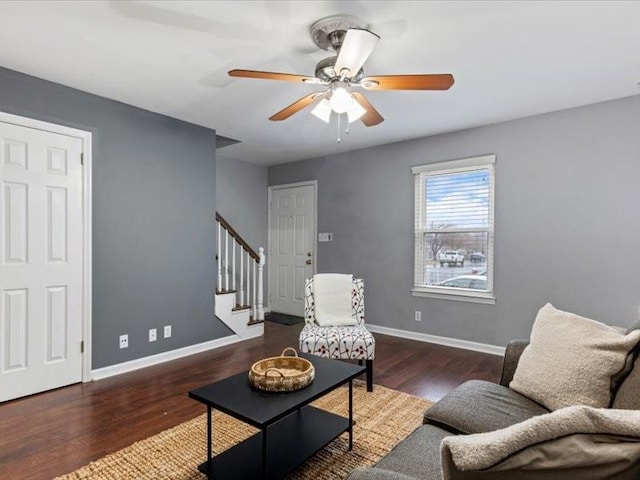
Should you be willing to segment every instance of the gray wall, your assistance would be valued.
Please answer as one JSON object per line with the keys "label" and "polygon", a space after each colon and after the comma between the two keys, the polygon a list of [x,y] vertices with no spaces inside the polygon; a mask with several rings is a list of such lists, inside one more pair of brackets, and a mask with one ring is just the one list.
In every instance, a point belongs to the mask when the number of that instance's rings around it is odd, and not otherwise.
{"label": "gray wall", "polygon": [[[269,185],[274,185],[313,179],[318,179],[318,231],[335,233],[333,243],[318,243],[318,272],[348,272],[365,278],[366,322],[401,329],[503,346],[511,338],[527,338],[537,310],[546,303],[614,325],[627,326],[637,317],[640,304],[640,251],[637,247],[640,231],[637,211],[640,204],[640,96],[633,97],[457,132],[310,160],[269,167]],[[413,276],[413,186],[410,166],[492,153],[497,154],[496,177],[495,306],[410,296]],[[414,310],[422,310],[422,323],[414,322]]]}
{"label": "gray wall", "polygon": [[265,166],[227,158],[218,151],[216,162],[216,209],[253,248],[267,247],[268,209],[268,168]]}
{"label": "gray wall", "polygon": [[[216,274],[214,221],[216,172],[214,131],[4,69],[0,69],[0,110],[11,113],[91,131],[93,137],[93,369],[222,337],[230,331],[213,316],[213,292]],[[129,349],[118,350],[118,335],[129,333]],[[160,328],[157,343],[147,342],[148,328]],[[161,328],[169,323],[173,328],[172,339],[162,339]]]}
{"label": "gray wall", "polygon": [[[254,164],[249,162],[226,158],[218,152],[216,160],[216,209],[247,242],[257,252],[259,247],[267,248],[268,238],[268,170],[266,166]],[[264,269],[264,298],[268,298],[268,266],[267,264]]]}

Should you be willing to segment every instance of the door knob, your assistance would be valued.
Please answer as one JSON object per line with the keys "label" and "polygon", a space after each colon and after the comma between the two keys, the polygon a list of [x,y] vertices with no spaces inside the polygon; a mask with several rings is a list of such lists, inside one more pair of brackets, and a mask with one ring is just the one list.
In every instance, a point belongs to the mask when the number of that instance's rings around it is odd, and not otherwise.
{"label": "door knob", "polygon": [[307,254],[308,257],[312,257],[312,252],[309,251]]}
{"label": "door knob", "polygon": [[306,262],[307,265],[311,265],[312,264],[312,260],[310,259],[309,258]]}

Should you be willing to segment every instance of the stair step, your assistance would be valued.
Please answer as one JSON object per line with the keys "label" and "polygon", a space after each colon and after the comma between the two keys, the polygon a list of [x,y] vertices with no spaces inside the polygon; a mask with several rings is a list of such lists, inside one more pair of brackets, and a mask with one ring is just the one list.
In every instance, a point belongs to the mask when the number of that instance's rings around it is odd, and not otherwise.
{"label": "stair step", "polygon": [[259,324],[264,323],[264,320],[257,320],[251,319],[248,323],[247,325],[250,326]]}
{"label": "stair step", "polygon": [[245,305],[238,305],[234,307],[233,306],[232,311],[239,311],[251,309],[251,306]]}
{"label": "stair step", "polygon": [[231,289],[227,290],[221,289],[223,290],[216,290],[216,294],[224,294],[235,293],[238,291]]}

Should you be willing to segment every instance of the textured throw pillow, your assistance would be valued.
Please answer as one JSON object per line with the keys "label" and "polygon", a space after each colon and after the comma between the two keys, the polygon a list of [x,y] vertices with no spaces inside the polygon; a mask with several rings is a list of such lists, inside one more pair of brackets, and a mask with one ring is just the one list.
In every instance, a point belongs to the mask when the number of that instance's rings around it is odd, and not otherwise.
{"label": "textured throw pillow", "polygon": [[352,311],[353,276],[344,274],[315,274],[313,282],[313,288],[315,303],[315,318],[318,325],[326,327],[331,326],[353,326],[357,324],[357,320],[353,318]]}
{"label": "textured throw pillow", "polygon": [[526,396],[551,410],[573,405],[586,405],[594,407],[605,408],[610,405],[612,396],[612,379],[624,369],[627,357],[640,341],[640,331],[636,330],[626,334],[621,333],[614,328],[593,320],[556,309],[550,304],[546,304],[538,313],[531,332],[531,342],[524,351],[518,363],[510,388]]}

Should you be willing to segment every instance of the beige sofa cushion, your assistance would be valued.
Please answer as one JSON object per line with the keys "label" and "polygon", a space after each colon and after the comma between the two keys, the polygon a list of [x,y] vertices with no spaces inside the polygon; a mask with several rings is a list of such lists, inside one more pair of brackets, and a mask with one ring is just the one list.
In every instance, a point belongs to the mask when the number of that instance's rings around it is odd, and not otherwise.
{"label": "beige sofa cushion", "polygon": [[635,367],[620,387],[617,392],[613,401],[612,408],[621,409],[640,410],[640,360],[636,359]]}
{"label": "beige sofa cushion", "polygon": [[572,405],[586,405],[594,407],[609,407],[612,399],[612,379],[624,370],[627,357],[640,341],[640,331],[636,330],[623,335],[615,328],[590,319],[556,309],[550,304],[546,304],[538,313],[531,332],[531,342],[524,351],[517,366],[510,388],[552,410]]}
{"label": "beige sofa cushion", "polygon": [[509,388],[489,382],[480,380],[471,380],[464,383],[445,395],[442,399],[425,411],[422,423],[434,424],[454,433],[472,434],[486,432],[504,428],[528,419],[534,416],[549,413],[548,409]]}

